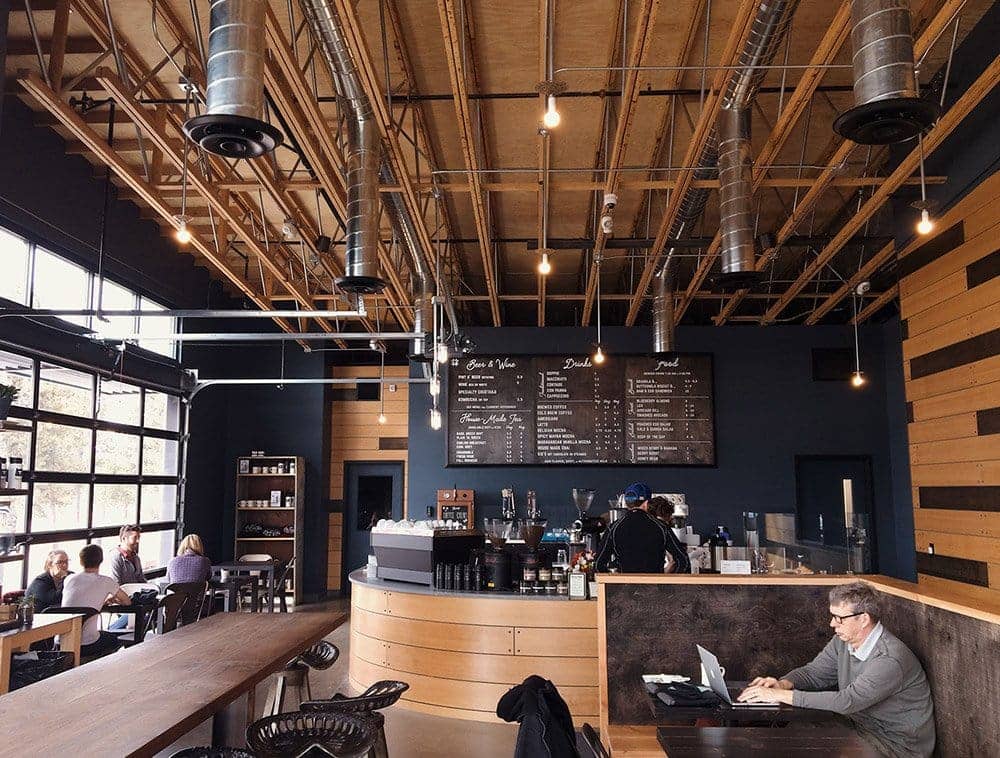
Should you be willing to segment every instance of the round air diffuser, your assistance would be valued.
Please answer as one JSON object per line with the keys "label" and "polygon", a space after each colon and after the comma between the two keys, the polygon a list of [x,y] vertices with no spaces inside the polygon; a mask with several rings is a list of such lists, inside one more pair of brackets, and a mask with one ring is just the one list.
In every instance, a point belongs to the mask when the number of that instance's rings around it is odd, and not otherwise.
{"label": "round air diffuser", "polygon": [[282,133],[267,123],[251,117],[221,114],[206,114],[192,118],[185,122],[184,129],[189,138],[208,152],[229,158],[254,158],[274,150],[282,141]]}
{"label": "round air diffuser", "polygon": [[834,122],[834,129],[838,134],[859,144],[872,145],[892,144],[912,139],[930,127],[938,119],[939,109],[936,104],[919,98],[893,98],[867,103],[856,107],[840,115]]}

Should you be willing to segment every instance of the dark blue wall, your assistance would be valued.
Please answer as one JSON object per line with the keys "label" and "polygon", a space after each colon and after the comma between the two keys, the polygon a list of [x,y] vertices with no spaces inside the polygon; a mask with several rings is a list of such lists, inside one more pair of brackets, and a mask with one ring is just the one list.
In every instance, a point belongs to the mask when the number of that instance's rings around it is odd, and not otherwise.
{"label": "dark blue wall", "polygon": [[[741,511],[786,512],[795,511],[795,456],[799,454],[867,455],[872,457],[881,571],[896,575],[908,575],[907,555],[912,566],[913,534],[908,491],[894,477],[886,397],[902,407],[902,375],[898,370],[887,376],[883,326],[866,327],[861,331],[862,366],[870,381],[866,387],[856,391],[846,382],[812,382],[811,350],[815,347],[845,348],[853,345],[851,330],[845,327],[785,327],[761,329],[740,327],[679,327],[678,349],[714,354],[717,462],[716,468],[559,466],[555,467],[446,467],[445,430],[435,432],[428,427],[429,394],[415,389],[410,395],[409,498],[411,513],[418,514],[435,501],[435,489],[454,486],[476,490],[477,519],[499,514],[501,487],[514,486],[523,508],[525,490],[535,489],[545,516],[557,524],[568,522],[575,512],[569,495],[572,487],[597,488],[600,506],[633,481],[645,481],[656,491],[686,492],[695,530],[705,533],[715,524],[724,523],[736,530]],[[481,353],[539,354],[591,352],[594,330],[571,328],[467,329]],[[609,353],[646,353],[652,343],[649,329],[607,328],[603,337]]]}

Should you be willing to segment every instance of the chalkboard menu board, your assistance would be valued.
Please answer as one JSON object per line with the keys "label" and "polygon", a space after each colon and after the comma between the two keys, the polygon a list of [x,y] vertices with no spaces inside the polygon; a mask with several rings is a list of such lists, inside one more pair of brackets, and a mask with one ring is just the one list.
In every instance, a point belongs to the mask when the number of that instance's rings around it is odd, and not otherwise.
{"label": "chalkboard menu board", "polygon": [[591,464],[646,465],[711,465],[715,464],[712,359],[709,354],[673,354],[665,357],[615,356],[599,368],[594,366],[589,356],[520,356],[482,355],[451,358],[448,376],[448,465],[558,465]]}

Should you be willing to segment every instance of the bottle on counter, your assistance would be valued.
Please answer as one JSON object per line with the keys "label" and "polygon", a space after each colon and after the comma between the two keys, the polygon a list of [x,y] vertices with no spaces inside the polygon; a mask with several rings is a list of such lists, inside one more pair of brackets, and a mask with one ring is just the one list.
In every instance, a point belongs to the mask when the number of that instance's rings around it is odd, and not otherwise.
{"label": "bottle on counter", "polygon": [[609,559],[608,568],[608,572],[611,573],[616,574],[620,572],[620,567],[619,563],[618,558],[615,552],[612,552]]}
{"label": "bottle on counter", "polygon": [[727,555],[728,541],[725,536],[725,527],[718,525],[714,534],[710,536],[707,545],[709,549],[710,565],[710,571],[717,573],[721,571],[721,562],[726,559]]}
{"label": "bottle on counter", "polygon": [[528,490],[526,494],[527,508],[527,519],[542,519],[540,508],[538,507],[536,494],[534,490]]}

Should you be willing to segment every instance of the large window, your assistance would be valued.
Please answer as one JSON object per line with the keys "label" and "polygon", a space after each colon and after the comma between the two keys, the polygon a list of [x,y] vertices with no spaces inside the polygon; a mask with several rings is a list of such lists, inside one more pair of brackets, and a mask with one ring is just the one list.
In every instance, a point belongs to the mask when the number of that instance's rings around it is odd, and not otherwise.
{"label": "large window", "polygon": [[[165,311],[164,306],[108,279],[101,281],[92,273],[48,250],[0,227],[0,259],[4,265],[0,283],[0,297],[36,309],[59,310],[98,310],[124,310]],[[64,316],[64,320],[108,336],[141,335],[138,344],[143,348],[170,358],[176,357],[176,342],[152,338],[177,332],[177,319],[169,316],[111,317],[99,319],[87,316]]]}
{"label": "large window", "polygon": [[28,540],[24,560],[0,559],[0,579],[5,591],[23,587],[40,571],[49,550],[59,547],[69,550],[71,569],[77,572],[79,547],[90,542],[113,548],[121,524],[138,522],[144,528],[139,553],[146,569],[163,568],[174,548],[181,428],[179,397],[12,352],[0,350],[0,382],[17,384],[22,389],[10,414],[11,428],[0,431],[0,456],[23,458],[26,495],[4,496],[17,519],[17,542]]}

